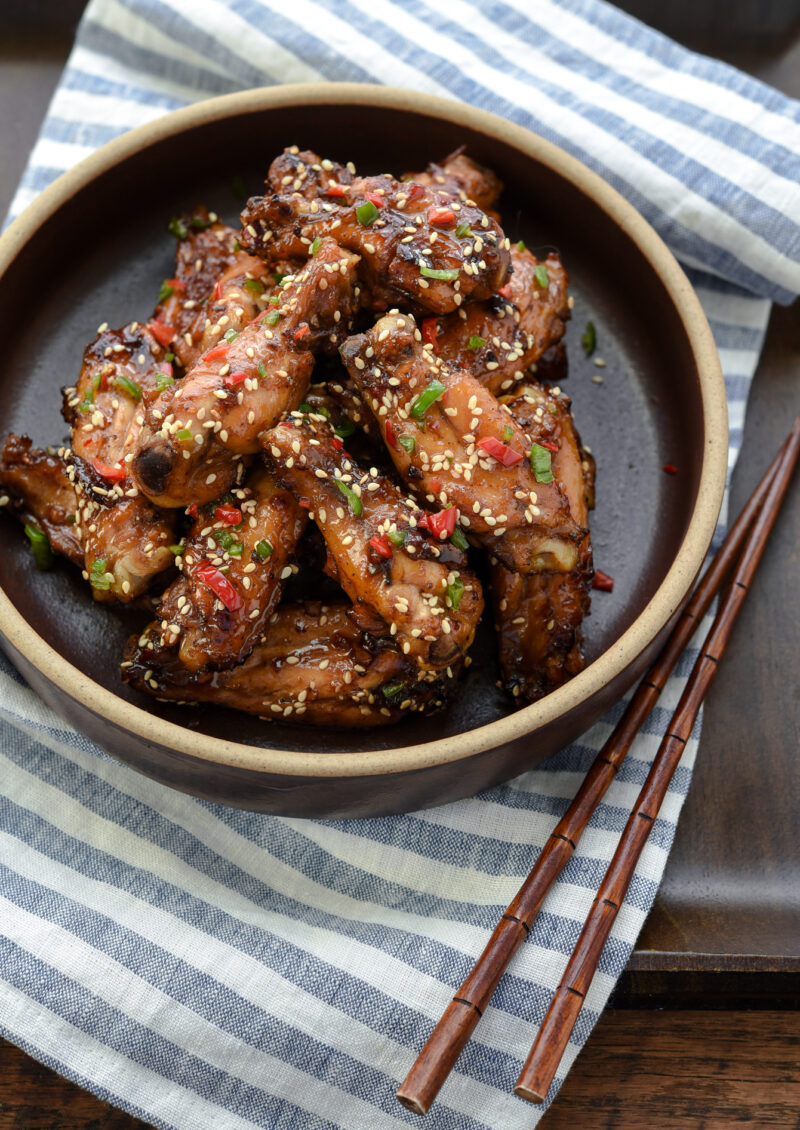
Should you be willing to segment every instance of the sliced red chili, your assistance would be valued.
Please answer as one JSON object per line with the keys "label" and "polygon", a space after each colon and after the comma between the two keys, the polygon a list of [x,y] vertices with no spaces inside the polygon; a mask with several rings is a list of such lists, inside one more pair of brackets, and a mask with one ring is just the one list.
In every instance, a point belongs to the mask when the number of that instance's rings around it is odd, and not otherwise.
{"label": "sliced red chili", "polygon": [[235,611],[242,607],[243,601],[241,596],[224,574],[207,559],[203,559],[194,567],[194,573],[197,578],[207,585],[229,611]]}
{"label": "sliced red chili", "polygon": [[443,540],[452,536],[459,516],[459,511],[454,505],[445,510],[435,513],[426,513],[418,522],[418,527],[426,529],[436,537]]}
{"label": "sliced red chili", "polygon": [[538,444],[553,453],[557,453],[559,449],[559,445],[557,443],[550,441],[540,440]]}
{"label": "sliced red chili", "polygon": [[497,293],[503,297],[510,298],[512,293],[511,287],[511,283],[509,282],[499,289]]}
{"label": "sliced red chili", "polygon": [[675,475],[677,472],[677,467],[672,464],[665,464],[662,469],[665,472],[671,475]]}
{"label": "sliced red chili", "polygon": [[511,467],[519,463],[523,460],[524,456],[520,453],[494,437],[486,437],[478,442],[477,446],[487,453],[504,467]]}
{"label": "sliced red chili", "polygon": [[202,360],[208,362],[209,362],[223,358],[229,350],[230,346],[228,342],[222,342],[204,354]]}
{"label": "sliced red chili", "polygon": [[298,500],[298,506],[309,511],[311,507],[311,501],[307,498],[303,497]]}
{"label": "sliced red chili", "polygon": [[98,474],[105,479],[112,482],[121,482],[128,476],[124,468],[120,466],[111,466],[93,457],[91,461],[93,467]]}
{"label": "sliced red chili", "polygon": [[428,212],[428,221],[432,224],[445,226],[456,222],[456,216],[452,209],[443,207],[431,207]]}
{"label": "sliced red chili", "polygon": [[185,513],[186,511],[187,516],[194,518],[198,517],[198,504],[194,503],[187,507]]}
{"label": "sliced red chili", "polygon": [[215,510],[215,517],[217,521],[220,521],[227,525],[239,525],[242,520],[242,514],[240,509],[229,504],[219,504]]}
{"label": "sliced red chili", "polygon": [[218,281],[215,286],[213,294],[213,301],[218,302],[222,300],[223,296],[223,290],[221,281]]}
{"label": "sliced red chili", "polygon": [[330,441],[332,447],[337,450],[342,450],[344,446],[342,440],[337,437],[333,437]]}
{"label": "sliced red chili", "polygon": [[304,337],[310,333],[310,326],[306,323],[302,323],[295,332],[293,336],[293,340],[298,340]]}
{"label": "sliced red chili", "polygon": [[600,570],[595,570],[591,588],[599,590],[611,592],[614,587],[614,578]]}
{"label": "sliced red chili", "polygon": [[336,197],[342,197],[346,195],[346,186],[339,184],[335,184],[333,185],[329,185],[325,190],[325,195]]}
{"label": "sliced red chili", "polygon": [[439,494],[442,490],[442,483],[440,479],[434,479],[429,483],[431,492],[435,494]]}
{"label": "sliced red chili", "polygon": [[153,319],[146,327],[152,335],[163,346],[168,345],[172,340],[175,334],[175,328],[158,319]]}
{"label": "sliced red chili", "polygon": [[421,331],[424,342],[434,345],[434,352],[436,352],[436,347],[438,332],[438,317],[427,317],[422,320],[421,325]]}
{"label": "sliced red chili", "polygon": [[417,199],[424,194],[425,190],[424,187],[415,183],[410,186],[408,193],[408,199],[413,200]]}
{"label": "sliced red chili", "polygon": [[186,291],[186,283],[178,278],[166,279],[164,284],[171,287],[177,291]]}
{"label": "sliced red chili", "polygon": [[369,543],[380,556],[387,559],[393,557],[393,552],[392,547],[387,538],[381,535],[377,535],[370,538]]}
{"label": "sliced red chili", "polygon": [[388,446],[395,450],[399,450],[396,434],[393,423],[387,419],[385,429],[385,439]]}
{"label": "sliced red chili", "polygon": [[167,376],[171,378],[173,377],[173,366],[170,362],[166,362],[166,361],[159,364],[158,369]]}
{"label": "sliced red chili", "polygon": [[225,376],[223,382],[227,388],[233,388],[242,383],[248,378],[249,374],[245,371],[236,371]]}
{"label": "sliced red chili", "polygon": [[385,205],[385,201],[383,197],[375,193],[366,192],[364,197],[379,209],[382,209]]}

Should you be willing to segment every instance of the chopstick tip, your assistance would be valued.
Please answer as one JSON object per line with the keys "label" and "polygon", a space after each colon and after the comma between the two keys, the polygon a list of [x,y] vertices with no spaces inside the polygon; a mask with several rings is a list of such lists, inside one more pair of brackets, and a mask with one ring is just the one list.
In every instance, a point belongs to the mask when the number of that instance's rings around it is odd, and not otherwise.
{"label": "chopstick tip", "polygon": [[514,1093],[520,1098],[528,1102],[535,1104],[542,1104],[545,1100],[546,1096],[537,1092],[524,1085],[517,1083],[514,1088]]}
{"label": "chopstick tip", "polygon": [[402,1093],[402,1087],[396,1091],[396,1098],[405,1108],[418,1115],[423,1116],[427,1113],[428,1107],[425,1106],[417,1099]]}

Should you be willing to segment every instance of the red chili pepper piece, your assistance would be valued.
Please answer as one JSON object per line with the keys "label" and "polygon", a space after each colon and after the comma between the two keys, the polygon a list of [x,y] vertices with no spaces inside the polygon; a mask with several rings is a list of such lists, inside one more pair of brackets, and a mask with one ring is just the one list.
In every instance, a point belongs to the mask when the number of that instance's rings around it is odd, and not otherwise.
{"label": "red chili pepper piece", "polygon": [[614,587],[614,578],[607,574],[599,570],[595,570],[591,588],[603,591],[611,592]]}
{"label": "red chili pepper piece", "polygon": [[335,185],[330,185],[324,190],[326,195],[334,197],[342,197],[346,195],[346,186],[339,184],[333,184]]}
{"label": "red chili pepper piece", "polygon": [[303,497],[298,500],[298,504],[302,509],[310,510],[311,506],[311,503],[309,499]]}
{"label": "red chili pepper piece", "polygon": [[168,345],[172,340],[176,330],[171,326],[158,319],[153,319],[146,327],[152,335],[163,346]]}
{"label": "red chili pepper piece", "polygon": [[559,449],[559,445],[556,443],[551,441],[539,440],[540,445],[548,450],[553,453],[557,453]]}
{"label": "red chili pepper piece", "polygon": [[92,458],[91,463],[97,473],[105,479],[112,482],[121,482],[128,476],[124,468],[120,466],[112,466],[105,463],[96,458]]}
{"label": "red chili pepper piece", "polygon": [[437,225],[444,226],[454,223],[456,219],[456,215],[450,208],[440,207],[432,207],[428,212],[428,219],[429,223]]}
{"label": "red chili pepper piece", "polygon": [[218,302],[222,300],[223,296],[223,292],[222,285],[221,281],[218,281],[215,286],[213,294],[213,301]]}
{"label": "red chili pepper piece", "polygon": [[522,461],[524,457],[522,454],[503,443],[494,437],[486,437],[478,442],[477,446],[505,467],[511,467]]}
{"label": "red chili pepper piece", "polygon": [[377,535],[370,538],[369,543],[381,557],[388,559],[393,556],[393,552],[392,547],[387,538],[381,535]]}
{"label": "red chili pepper piece", "polygon": [[310,333],[310,326],[306,323],[302,323],[295,332],[293,336],[293,340],[298,340],[304,337]]}
{"label": "red chili pepper piece", "polygon": [[375,193],[367,192],[364,197],[379,209],[381,209],[386,205],[383,197]]}
{"label": "red chili pepper piece", "polygon": [[227,525],[239,525],[242,520],[242,514],[240,509],[229,504],[221,504],[215,508],[215,517],[217,521],[220,521]]}
{"label": "red chili pepper piece", "polygon": [[166,280],[166,285],[171,287],[175,290],[180,291],[186,291],[186,283],[178,278],[174,278]]}
{"label": "red chili pepper piece", "polygon": [[509,282],[499,289],[497,293],[503,297],[510,298],[512,292],[511,287],[511,283]]}
{"label": "red chili pepper piece", "polygon": [[158,369],[167,376],[171,378],[173,377],[173,365],[169,362],[166,361],[159,364]]}
{"label": "red chili pepper piece", "polygon": [[226,355],[230,348],[229,343],[224,342],[214,347],[205,354],[203,356],[202,360],[208,362],[220,359]]}
{"label": "red chili pepper piece", "polygon": [[198,505],[195,503],[187,507],[185,513],[186,511],[187,516],[194,518],[198,517]]}
{"label": "red chili pepper piece", "polygon": [[204,559],[195,566],[194,572],[197,578],[209,587],[229,611],[235,611],[242,607],[243,601],[241,596],[227,578],[208,559]]}
{"label": "red chili pepper piece", "polygon": [[435,513],[427,513],[417,522],[418,528],[426,529],[436,537],[442,540],[449,538],[453,534],[459,515],[459,511],[454,505],[445,510]]}
{"label": "red chili pepper piece", "polygon": [[331,445],[337,450],[342,450],[344,446],[342,440],[338,437],[333,437],[330,441]]}
{"label": "red chili pepper piece", "polygon": [[408,193],[408,199],[413,201],[423,195],[425,191],[424,187],[415,183],[410,186]]}
{"label": "red chili pepper piece", "polygon": [[672,464],[665,464],[662,469],[665,472],[671,475],[675,475],[677,472],[677,467]]}
{"label": "red chili pepper piece", "polygon": [[436,352],[436,345],[438,333],[438,319],[435,317],[427,317],[422,320],[421,325],[421,331],[424,342],[434,345],[434,352]]}
{"label": "red chili pepper piece", "polygon": [[385,439],[388,446],[395,450],[399,449],[395,430],[393,424],[390,420],[387,419],[385,429]]}
{"label": "red chili pepper piece", "polygon": [[226,387],[233,388],[240,384],[248,378],[249,374],[245,371],[238,371],[226,375],[223,381]]}
{"label": "red chili pepper piece", "polygon": [[442,484],[440,479],[431,480],[430,485],[431,492],[435,494],[439,494],[442,489]]}

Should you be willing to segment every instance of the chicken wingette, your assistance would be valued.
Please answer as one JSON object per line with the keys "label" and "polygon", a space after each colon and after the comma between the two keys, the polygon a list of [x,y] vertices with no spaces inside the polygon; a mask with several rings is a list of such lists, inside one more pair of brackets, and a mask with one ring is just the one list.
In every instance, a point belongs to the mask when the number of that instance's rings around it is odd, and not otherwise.
{"label": "chicken wingette", "polygon": [[46,537],[52,549],[82,568],[84,563],[83,547],[75,529],[76,495],[62,458],[47,451],[34,448],[29,437],[9,434],[0,453],[0,496],[6,500],[2,503],[25,525],[39,531]]}

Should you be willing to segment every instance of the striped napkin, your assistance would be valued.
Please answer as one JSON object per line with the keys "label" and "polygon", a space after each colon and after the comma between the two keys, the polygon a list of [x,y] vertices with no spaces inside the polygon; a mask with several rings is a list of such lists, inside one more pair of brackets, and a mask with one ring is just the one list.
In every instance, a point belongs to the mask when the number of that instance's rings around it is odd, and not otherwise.
{"label": "striped napkin", "polygon": [[[226,809],[172,792],[113,761],[46,709],[7,663],[0,670],[3,784],[0,812],[0,1031],[41,1061],[150,1124],[185,1129],[391,1130],[416,1120],[393,1099],[397,1086],[566,806],[622,706],[542,767],[468,801],[399,817],[348,822],[284,819]],[[720,349],[730,399],[732,467],[740,444],[744,409],[772,301],[789,302],[800,289],[800,105],[720,63],[694,55],[597,0],[446,0],[281,0],[92,0],[12,208],[15,215],[58,174],[110,138],[174,108],[217,93],[264,84],[325,79],[392,83],[468,101],[536,130],[592,166],[635,204],[689,268]],[[510,1093],[690,667],[687,656],[596,815],[426,1122],[434,1129],[531,1128],[541,1114]],[[697,749],[696,735],[688,746],[615,925],[549,1101],[585,1041],[629,955],[661,879]]]}

